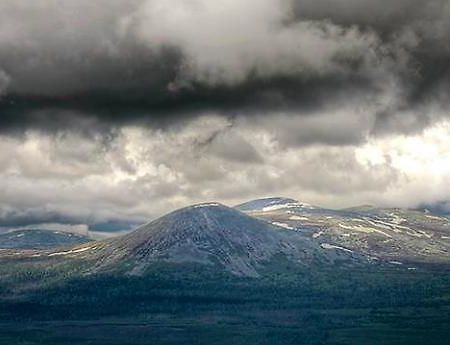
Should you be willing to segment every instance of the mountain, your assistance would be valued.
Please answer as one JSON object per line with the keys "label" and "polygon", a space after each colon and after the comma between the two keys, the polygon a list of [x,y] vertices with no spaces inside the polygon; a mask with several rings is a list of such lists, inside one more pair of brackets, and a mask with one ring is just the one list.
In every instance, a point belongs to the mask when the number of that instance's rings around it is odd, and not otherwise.
{"label": "mountain", "polygon": [[250,215],[300,233],[329,248],[341,248],[369,256],[375,259],[389,262],[393,265],[404,265],[411,269],[415,269],[417,265],[426,264],[450,264],[450,218],[425,212],[395,208],[389,209],[378,208],[371,206],[362,206],[339,210],[334,210],[315,207],[296,207],[291,205],[303,204],[291,199],[276,198],[275,207],[267,206],[267,199],[255,200],[244,204],[245,212]]}
{"label": "mountain", "polygon": [[293,199],[280,197],[271,197],[267,198],[258,199],[243,203],[239,205],[234,206],[235,209],[245,212],[252,211],[267,211],[283,209],[305,209],[313,209],[317,207],[304,203],[301,203]]}
{"label": "mountain", "polygon": [[97,268],[114,267],[120,262],[126,262],[132,274],[142,274],[152,263],[160,261],[176,263],[198,263],[206,265],[218,265],[227,271],[239,276],[257,277],[259,269],[277,255],[282,255],[299,263],[306,263],[315,259],[334,261],[335,257],[325,255],[324,250],[311,240],[296,233],[247,215],[241,212],[217,203],[207,203],[192,206],[178,210],[140,227],[127,235],[97,244],[92,254],[97,257]]}
{"label": "mountain", "polygon": [[32,229],[22,229],[0,234],[0,249],[49,249],[64,246],[69,246],[89,242],[90,240],[87,236],[71,233],[50,230]]}
{"label": "mountain", "polygon": [[53,266],[57,267],[64,266],[66,262],[70,262],[71,274],[80,275],[88,274],[109,273],[136,276],[143,276],[149,270],[161,264],[197,264],[221,272],[227,272],[239,277],[259,277],[266,267],[281,259],[297,266],[306,267],[316,264],[330,266],[339,262],[351,265],[367,264],[367,258],[349,250],[338,250],[325,244],[320,244],[298,232],[288,230],[283,227],[252,217],[232,208],[216,203],[204,203],[177,210],[140,227],[128,234],[122,236],[100,241],[96,241],[60,250],[50,250],[43,252],[29,251],[21,252],[15,251],[3,252],[0,259],[16,259],[25,264]]}
{"label": "mountain", "polygon": [[421,212],[396,209],[380,209],[365,207],[348,210],[334,210],[317,207],[286,198],[266,198],[239,205],[233,209],[217,203],[204,203],[177,210],[140,227],[130,233],[119,237],[77,245],[71,248],[38,252],[2,251],[0,259],[25,259],[25,264],[64,266],[68,259],[72,266],[79,264],[82,268],[72,271],[78,274],[110,273],[140,276],[160,264],[195,264],[244,277],[258,277],[265,274],[265,269],[281,258],[301,267],[329,268],[338,265],[357,267],[363,265],[388,265],[406,270],[414,270],[425,265],[450,265],[450,219]]}

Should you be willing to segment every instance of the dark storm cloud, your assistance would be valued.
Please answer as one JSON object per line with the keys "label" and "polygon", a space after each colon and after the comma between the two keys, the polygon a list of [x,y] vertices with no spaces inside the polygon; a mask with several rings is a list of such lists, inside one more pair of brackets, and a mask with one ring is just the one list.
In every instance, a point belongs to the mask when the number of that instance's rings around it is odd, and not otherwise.
{"label": "dark storm cloud", "polygon": [[62,213],[39,209],[32,210],[13,210],[0,214],[0,229],[12,229],[34,225],[39,228],[41,224],[59,224],[58,228],[62,228],[62,225],[71,225],[84,224],[85,221],[90,230],[102,232],[115,232],[133,229],[144,222],[144,220],[129,221],[125,221],[122,219],[109,218],[107,222],[99,222],[97,223],[95,219],[90,219],[86,217],[76,216],[72,216]]}
{"label": "dark storm cloud", "polygon": [[294,111],[300,108],[306,111],[319,111],[325,99],[331,101],[347,92],[361,92],[361,88],[370,88],[362,77],[344,80],[331,77],[314,80],[299,80],[283,77],[261,82],[256,80],[249,80],[242,84],[232,87],[223,86],[209,87],[202,85],[193,85],[187,90],[180,90],[175,93],[167,91],[164,87],[152,89],[147,94],[140,84],[136,91],[124,88],[120,90],[91,90],[84,94],[73,94],[63,97],[9,95],[0,100],[0,130],[26,129],[30,126],[46,130],[55,130],[63,128],[77,128],[84,129],[101,128],[108,124],[120,125],[132,123],[139,123],[164,127],[179,119],[188,119],[199,113],[207,111],[217,111],[230,117],[240,114],[252,115],[284,110]]}
{"label": "dark storm cloud", "polygon": [[[449,80],[450,36],[450,7],[445,0],[424,1],[415,0],[383,1],[363,0],[319,0],[222,2],[221,6],[201,0],[183,1],[142,0],[58,1],[53,0],[26,2],[6,0],[0,3],[0,128],[4,130],[34,128],[50,129],[83,127],[90,128],[134,122],[156,123],[160,126],[206,111],[216,111],[232,117],[236,114],[259,114],[281,111],[315,114],[321,112],[323,105],[339,101],[357,93],[368,102],[376,103],[381,94],[393,93],[395,104],[383,104],[377,109],[374,133],[400,130],[404,121],[393,115],[400,109],[407,115],[409,109],[430,100],[438,90],[446,89]],[[427,120],[417,119],[417,125],[426,124]],[[394,84],[397,91],[388,90]]]}
{"label": "dark storm cloud", "polygon": [[49,223],[72,224],[78,224],[80,220],[76,217],[72,217],[62,214],[55,213],[37,209],[35,210],[29,210],[25,211],[12,210],[8,212],[3,212],[0,216],[0,227],[4,227],[11,228],[25,226],[31,224]]}
{"label": "dark storm cloud", "polygon": [[414,60],[415,70],[419,78],[415,78],[414,92],[411,98],[411,102],[418,96],[427,96],[427,91],[436,87],[444,80],[448,81],[450,76],[450,67],[448,60],[450,53],[450,24],[448,20],[450,13],[450,3],[446,0],[434,0],[425,2],[420,0],[399,0],[394,2],[386,0],[377,1],[369,0],[322,0],[318,1],[306,0],[295,1],[295,8],[296,18],[303,18],[319,20],[330,20],[343,26],[356,25],[376,32],[384,40],[397,39],[403,35],[407,34],[414,38],[416,42],[409,52]]}

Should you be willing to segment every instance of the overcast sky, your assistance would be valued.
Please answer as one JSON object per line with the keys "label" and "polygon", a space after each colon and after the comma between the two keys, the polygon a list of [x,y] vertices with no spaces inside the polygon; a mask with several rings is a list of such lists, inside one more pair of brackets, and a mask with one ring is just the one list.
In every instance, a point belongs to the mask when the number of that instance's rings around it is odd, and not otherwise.
{"label": "overcast sky", "polygon": [[360,204],[406,207],[438,204],[444,211],[450,196],[450,98],[450,3],[446,0],[107,0],[1,0],[0,5],[0,226],[11,227],[42,223],[83,224],[97,230],[122,229],[127,224],[144,222],[181,206],[204,201],[218,201],[229,205],[264,196],[285,196],[318,205],[337,208]]}

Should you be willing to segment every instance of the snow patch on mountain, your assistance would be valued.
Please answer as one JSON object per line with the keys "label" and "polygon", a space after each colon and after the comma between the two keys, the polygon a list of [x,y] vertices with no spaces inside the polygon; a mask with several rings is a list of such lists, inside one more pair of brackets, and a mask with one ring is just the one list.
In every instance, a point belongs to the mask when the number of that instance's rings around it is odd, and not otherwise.
{"label": "snow patch on mountain", "polygon": [[285,223],[279,222],[272,222],[272,224],[277,226],[292,230],[295,230],[295,228]]}
{"label": "snow patch on mountain", "polygon": [[327,243],[321,243],[321,247],[324,249],[334,249],[341,250],[346,252],[353,253],[353,251],[351,250],[340,246],[334,245]]}

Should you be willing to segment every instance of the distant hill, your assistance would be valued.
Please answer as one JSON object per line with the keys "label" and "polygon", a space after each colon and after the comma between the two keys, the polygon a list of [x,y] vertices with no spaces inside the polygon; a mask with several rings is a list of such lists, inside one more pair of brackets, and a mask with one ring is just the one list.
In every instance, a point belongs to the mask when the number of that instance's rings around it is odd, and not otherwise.
{"label": "distant hill", "polygon": [[34,229],[25,229],[21,230],[16,230],[8,233],[0,234],[0,249],[49,249],[64,246],[69,246],[89,242],[90,240],[87,236],[71,233],[50,230]]}

